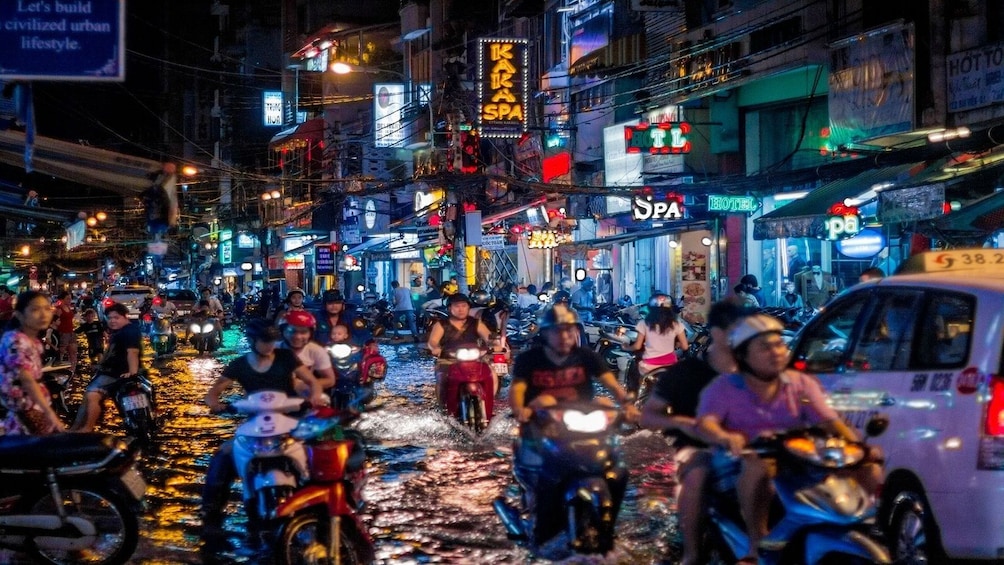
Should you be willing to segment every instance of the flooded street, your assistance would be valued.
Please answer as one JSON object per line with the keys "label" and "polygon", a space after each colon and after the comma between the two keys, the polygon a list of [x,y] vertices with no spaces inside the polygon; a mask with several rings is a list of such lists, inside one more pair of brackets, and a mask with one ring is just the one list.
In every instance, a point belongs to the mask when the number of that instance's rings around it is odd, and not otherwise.
{"label": "flooded street", "polygon": [[[511,423],[506,402],[496,403],[496,417],[483,437],[475,437],[434,408],[431,357],[420,355],[414,345],[396,345],[380,344],[389,365],[388,377],[378,385],[374,410],[365,414],[355,425],[367,439],[368,475],[362,519],[376,542],[378,562],[391,564],[448,563],[494,564],[535,562],[526,551],[510,542],[490,503],[510,487]],[[227,331],[224,349],[216,355],[195,356],[188,348],[153,364],[152,376],[165,417],[157,451],[145,454],[142,468],[149,485],[146,495],[147,510],[141,520],[141,541],[132,563],[151,565],[198,563],[199,499],[209,458],[219,444],[233,435],[237,417],[211,415],[201,399],[224,365],[247,348],[236,331]],[[604,560],[590,558],[589,563],[654,563],[666,555],[676,536],[672,497],[673,465],[662,437],[642,431],[623,439],[632,477],[618,524],[618,548]],[[233,548],[222,557],[233,563],[255,563],[255,556],[243,549],[246,521],[241,510],[239,484],[234,486],[225,526]]]}

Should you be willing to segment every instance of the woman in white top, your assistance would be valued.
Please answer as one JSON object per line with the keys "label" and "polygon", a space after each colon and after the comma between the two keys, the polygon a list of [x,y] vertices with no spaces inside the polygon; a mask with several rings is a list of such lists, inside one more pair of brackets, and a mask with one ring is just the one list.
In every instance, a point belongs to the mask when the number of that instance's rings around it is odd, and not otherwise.
{"label": "woman in white top", "polygon": [[659,368],[670,366],[677,362],[676,349],[686,351],[689,346],[683,324],[679,321],[678,316],[669,296],[657,293],[649,302],[649,310],[645,319],[637,323],[638,339],[626,349],[632,351],[644,350],[639,366],[640,373],[643,375]]}

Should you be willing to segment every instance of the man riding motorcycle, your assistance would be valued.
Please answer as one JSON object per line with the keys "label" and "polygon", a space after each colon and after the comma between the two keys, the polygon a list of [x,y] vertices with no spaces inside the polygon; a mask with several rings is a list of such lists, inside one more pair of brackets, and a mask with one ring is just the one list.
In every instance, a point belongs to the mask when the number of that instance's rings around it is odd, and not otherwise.
{"label": "man riding motorcycle", "polygon": [[114,303],[106,309],[107,324],[111,333],[107,349],[99,365],[95,376],[86,387],[83,403],[77,413],[76,420],[71,428],[72,431],[87,432],[92,431],[96,425],[101,414],[104,400],[112,396],[112,392],[119,383],[119,379],[137,374],[141,370],[142,344],[142,336],[138,324],[132,324],[128,317],[128,309],[124,304]]}
{"label": "man riding motorcycle", "polygon": [[283,340],[278,347],[293,351],[304,365],[311,370],[314,376],[325,391],[335,386],[335,375],[328,352],[320,345],[310,340],[317,324],[313,315],[304,310],[291,311],[285,318],[281,328]]}
{"label": "man riding motorcycle", "polygon": [[[739,563],[756,563],[759,541],[768,533],[768,514],[772,497],[773,466],[757,455],[743,455],[746,445],[760,435],[810,426],[818,426],[835,435],[851,441],[858,441],[858,435],[843,422],[826,402],[826,395],[819,383],[809,375],[787,368],[789,351],[781,336],[783,325],[771,316],[756,314],[742,319],[729,329],[729,343],[737,364],[738,372],[723,375],[712,381],[702,393],[697,412],[697,432],[711,444],[723,447],[741,459],[742,467],[736,487],[740,509],[749,534],[748,554],[740,559]],[[869,491],[875,493],[882,481],[881,457],[873,447],[869,463],[854,470],[859,483]]]}
{"label": "man riding motorcycle", "polygon": [[[448,352],[462,345],[469,345],[479,342],[488,343],[491,337],[488,327],[478,319],[469,316],[472,301],[464,294],[456,293],[449,296],[447,300],[448,319],[439,321],[431,328],[427,344],[432,355],[440,359],[444,358],[444,352]],[[436,369],[436,385],[437,397],[444,406],[446,363],[439,362]]]}

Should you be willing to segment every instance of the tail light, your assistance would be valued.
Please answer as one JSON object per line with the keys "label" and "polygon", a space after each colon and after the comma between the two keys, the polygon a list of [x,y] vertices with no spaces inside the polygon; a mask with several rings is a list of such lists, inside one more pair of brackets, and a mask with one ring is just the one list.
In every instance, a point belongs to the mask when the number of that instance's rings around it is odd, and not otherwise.
{"label": "tail light", "polygon": [[1004,377],[995,375],[991,377],[989,385],[990,398],[987,407],[987,411],[985,425],[985,434],[989,436],[1004,436]]}
{"label": "tail light", "polygon": [[495,363],[507,363],[506,355],[503,353],[495,353],[494,355],[493,353],[493,358],[492,362]]}
{"label": "tail light", "polygon": [[152,316],[148,313],[146,314],[144,314],[143,317],[144,322],[149,322],[152,320]]}
{"label": "tail light", "polygon": [[107,298],[102,301],[102,303],[103,307],[107,308],[113,306],[114,302],[111,298]]}
{"label": "tail light", "polygon": [[155,297],[153,300],[153,304],[156,306],[161,306],[163,301],[162,301],[160,297]]}

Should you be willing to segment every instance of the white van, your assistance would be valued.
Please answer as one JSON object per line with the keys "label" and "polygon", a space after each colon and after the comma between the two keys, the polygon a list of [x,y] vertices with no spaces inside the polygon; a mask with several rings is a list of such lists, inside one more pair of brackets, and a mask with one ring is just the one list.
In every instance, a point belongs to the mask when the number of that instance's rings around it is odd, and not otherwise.
{"label": "white van", "polygon": [[1004,560],[1004,321],[1004,250],[980,249],[924,253],[911,258],[895,276],[858,285],[839,295],[802,330],[792,345],[793,367],[817,375],[829,393],[833,405],[849,424],[861,429],[873,413],[889,415],[889,430],[872,441],[885,450],[887,479],[882,492],[879,519],[888,534],[894,558],[910,563],[968,559]]}

